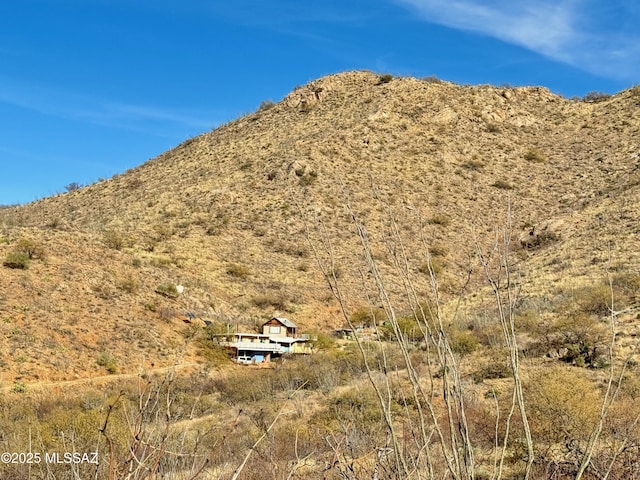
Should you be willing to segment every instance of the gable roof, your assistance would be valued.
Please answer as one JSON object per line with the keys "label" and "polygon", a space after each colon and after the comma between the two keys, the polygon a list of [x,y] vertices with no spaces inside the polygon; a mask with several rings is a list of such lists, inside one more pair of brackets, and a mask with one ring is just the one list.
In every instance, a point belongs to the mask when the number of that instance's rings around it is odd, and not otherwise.
{"label": "gable roof", "polygon": [[288,328],[297,328],[297,325],[288,319],[283,317],[274,317],[269,321],[274,320],[275,320],[282,324],[284,326]]}

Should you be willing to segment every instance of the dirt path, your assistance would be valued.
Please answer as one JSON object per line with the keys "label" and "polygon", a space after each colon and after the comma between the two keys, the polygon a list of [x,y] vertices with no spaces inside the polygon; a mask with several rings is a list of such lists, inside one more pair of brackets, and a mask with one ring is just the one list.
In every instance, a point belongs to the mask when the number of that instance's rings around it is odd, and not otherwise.
{"label": "dirt path", "polygon": [[[163,367],[142,370],[136,373],[113,374],[82,378],[71,380],[65,380],[54,382],[39,382],[25,383],[26,391],[54,389],[57,388],[61,389],[63,388],[88,384],[102,384],[111,383],[120,380],[136,378],[143,374],[151,375],[167,373],[172,370],[179,370],[191,367],[198,367],[202,364],[193,363],[184,363]],[[10,392],[16,383],[0,385],[0,393]]]}

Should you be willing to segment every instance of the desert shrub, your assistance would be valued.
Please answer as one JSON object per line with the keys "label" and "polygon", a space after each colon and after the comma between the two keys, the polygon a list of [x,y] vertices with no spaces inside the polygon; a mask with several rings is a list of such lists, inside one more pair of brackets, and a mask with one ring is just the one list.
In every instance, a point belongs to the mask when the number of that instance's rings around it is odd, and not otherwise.
{"label": "desert shrub", "polygon": [[582,99],[582,101],[590,103],[596,103],[601,102],[607,100],[612,97],[611,96],[611,95],[603,92],[593,91],[586,93],[585,95]]}
{"label": "desert shrub", "polygon": [[615,290],[619,291],[623,295],[630,298],[628,299],[633,301],[633,297],[640,294],[640,274],[632,273],[621,273],[614,276],[612,280],[612,284]]}
{"label": "desert shrub", "polygon": [[440,257],[434,257],[432,256],[429,260],[422,263],[418,266],[418,271],[423,274],[428,275],[432,272],[436,276],[442,272],[446,265],[446,262]]}
{"label": "desert shrub", "polygon": [[261,111],[265,111],[270,109],[274,107],[275,103],[271,100],[262,100],[260,104],[258,110]]}
{"label": "desert shrub", "polygon": [[240,405],[267,399],[273,397],[274,392],[271,377],[274,371],[268,370],[252,370],[244,369],[233,375],[225,375],[214,380],[214,386],[219,393],[222,401],[230,405]]}
{"label": "desert shrub", "polygon": [[504,180],[499,179],[494,182],[491,186],[492,186],[496,188],[506,190],[510,190],[514,188],[510,183]]}
{"label": "desert shrub", "polygon": [[474,352],[478,348],[480,343],[478,339],[474,334],[474,333],[468,330],[459,330],[451,327],[448,332],[449,338],[449,342],[453,351],[461,355],[467,355]]}
{"label": "desert shrub", "polygon": [[290,308],[287,300],[282,294],[278,293],[265,293],[252,297],[251,302],[253,305],[261,309],[271,308],[275,308],[277,310],[281,310],[286,311]]}
{"label": "desert shrub", "polygon": [[379,85],[388,83],[392,81],[394,77],[390,74],[383,74],[378,77],[378,82],[377,84]]}
{"label": "desert shrub", "polygon": [[433,225],[437,225],[445,227],[449,226],[451,222],[451,218],[447,215],[445,214],[436,214],[428,219],[427,218],[427,223]]}
{"label": "desert shrub", "polygon": [[113,374],[117,372],[118,368],[118,363],[115,357],[110,354],[106,352],[102,352],[96,359],[96,363],[100,366],[105,368],[109,373]]}
{"label": "desert shrub", "polygon": [[604,352],[608,333],[604,325],[597,320],[593,316],[578,312],[570,314],[565,314],[550,324],[544,323],[539,326],[538,334],[543,338],[544,350],[557,352],[558,357],[565,362],[572,363],[578,366],[602,366],[601,356]]}
{"label": "desert shrub", "polygon": [[281,240],[276,240],[270,243],[272,248],[274,252],[279,253],[285,254],[294,257],[298,257],[303,258],[308,256],[309,252],[306,245],[299,243]]}
{"label": "desert shrub", "polygon": [[24,393],[27,391],[27,387],[25,383],[20,381],[17,381],[12,385],[11,390],[14,393]]}
{"label": "desert shrub", "polygon": [[489,319],[477,319],[474,323],[473,333],[481,345],[489,347],[496,347],[501,346],[504,342],[504,335],[501,327],[496,318]]}
{"label": "desert shrub", "polygon": [[432,257],[443,257],[447,255],[448,253],[448,249],[446,246],[442,245],[431,245],[427,248],[429,252]]}
{"label": "desert shrub", "polygon": [[611,311],[613,300],[614,306],[619,305],[623,300],[621,296],[614,291],[613,298],[610,286],[603,283],[594,285],[581,287],[575,290],[570,301],[576,310],[584,313],[601,317],[609,315]]}
{"label": "desert shrub", "polygon": [[427,83],[441,84],[444,82],[436,76],[435,75],[431,75],[429,76],[423,77],[421,80]]}
{"label": "desert shrub", "polygon": [[481,161],[475,159],[471,159],[463,163],[462,166],[464,168],[471,171],[480,171],[484,167],[484,163]]}
{"label": "desert shrub", "polygon": [[120,232],[116,230],[105,230],[103,233],[103,243],[110,248],[117,250],[120,250],[125,247],[126,243],[126,239],[124,235]]}
{"label": "desert shrub", "polygon": [[228,265],[226,272],[229,275],[238,278],[246,278],[250,272],[247,266],[235,263],[233,263]]}
{"label": "desert shrub", "polygon": [[530,148],[524,155],[524,159],[530,162],[537,163],[542,163],[546,161],[546,158],[542,151],[537,148]]}
{"label": "desert shrub", "polygon": [[487,131],[491,133],[500,133],[502,130],[501,126],[498,124],[494,122],[487,122]]}
{"label": "desert shrub", "polygon": [[139,288],[139,284],[135,277],[131,275],[127,275],[118,279],[117,283],[117,287],[121,290],[125,292],[133,294],[137,292]]}
{"label": "desert shrub", "polygon": [[197,346],[199,355],[212,365],[222,365],[229,362],[231,358],[231,351],[213,342],[206,336],[200,335],[196,335],[196,339],[195,342]]}
{"label": "desert shrub", "polygon": [[382,323],[386,318],[386,314],[383,309],[369,306],[365,306],[356,309],[350,314],[349,318],[351,323],[356,326],[363,326],[370,327]]}
{"label": "desert shrub", "polygon": [[12,251],[7,254],[3,262],[3,265],[9,268],[16,269],[27,269],[30,263],[28,255],[24,252]]}
{"label": "desert shrub", "polygon": [[82,188],[82,184],[81,184],[77,182],[71,182],[64,187],[68,193],[69,192],[70,192],[78,190]]}
{"label": "desert shrub", "polygon": [[484,364],[473,373],[473,378],[476,383],[480,383],[485,380],[494,379],[509,378],[512,374],[511,366],[507,360],[507,355],[505,351],[503,354],[493,356]]}
{"label": "desert shrub", "polygon": [[601,403],[599,389],[583,374],[579,370],[556,367],[542,369],[534,374],[525,385],[525,398],[527,403],[529,422],[540,455],[550,451],[550,447],[555,447],[564,450],[563,455],[579,455],[595,424],[598,418]]}
{"label": "desert shrub", "polygon": [[334,348],[336,340],[331,336],[321,332],[315,332],[311,331],[313,332],[309,332],[311,338],[313,338],[312,343],[313,348],[319,350],[324,350]]}
{"label": "desert shrub", "polygon": [[330,401],[330,406],[334,411],[338,420],[355,420],[356,425],[363,427],[372,423],[376,423],[382,419],[382,412],[378,400],[370,389],[352,388],[344,392],[336,394]]}
{"label": "desert shrub", "polygon": [[178,290],[176,285],[171,283],[164,283],[158,285],[155,290],[155,292],[165,297],[174,299],[179,296]]}
{"label": "desert shrub", "polygon": [[[423,340],[424,336],[418,322],[414,316],[403,316],[396,319],[398,329],[404,340],[412,342]],[[394,340],[396,336],[392,325],[389,320],[380,327],[380,332],[385,339]]]}
{"label": "desert shrub", "polygon": [[29,238],[21,238],[14,247],[14,251],[24,253],[27,255],[30,260],[35,259],[46,259],[46,251],[42,243],[36,240]]}
{"label": "desert shrub", "polygon": [[317,180],[318,176],[317,172],[313,170],[301,176],[299,176],[298,182],[300,186],[305,187],[312,185]]}
{"label": "desert shrub", "polygon": [[223,232],[228,225],[230,220],[230,216],[225,213],[218,212],[215,216],[211,218],[206,226],[205,231],[207,235],[214,236],[219,234]]}

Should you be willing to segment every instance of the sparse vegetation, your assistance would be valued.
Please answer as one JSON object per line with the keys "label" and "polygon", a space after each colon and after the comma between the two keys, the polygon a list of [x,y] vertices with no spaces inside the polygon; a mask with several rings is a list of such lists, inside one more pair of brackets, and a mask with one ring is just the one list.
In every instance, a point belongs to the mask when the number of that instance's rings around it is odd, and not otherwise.
{"label": "sparse vegetation", "polygon": [[496,188],[506,190],[510,190],[514,188],[512,184],[504,180],[500,179],[490,185]]}
{"label": "sparse vegetation", "polygon": [[25,383],[21,381],[17,381],[19,382],[16,382],[12,385],[11,390],[14,394],[15,393],[21,394],[26,392],[27,388]]}
{"label": "sparse vegetation", "polygon": [[[5,451],[29,451],[29,445],[61,452],[73,442],[76,449],[99,450],[100,464],[72,472],[52,463],[45,469],[0,465],[0,478],[132,478],[142,477],[209,478],[360,478],[593,479],[624,480],[640,476],[635,445],[640,444],[637,325],[639,320],[637,153],[633,117],[638,102],[633,90],[586,107],[540,89],[461,86],[433,80],[434,85],[398,77],[388,86],[375,86],[381,75],[352,71],[302,87],[279,103],[188,141],[142,167],[71,194],[0,209],[0,259],[19,253],[28,270],[0,268],[0,327],[5,347],[0,354],[5,396],[0,395],[0,437]],[[284,356],[272,364],[244,368],[230,363],[227,351],[214,344],[215,335],[241,330],[254,331],[271,315],[291,317],[304,333],[314,333],[313,356]],[[96,391],[85,377],[100,376]]]}
{"label": "sparse vegetation", "polygon": [[525,160],[530,162],[537,163],[543,163],[547,160],[543,152],[537,148],[531,148],[525,152],[524,157]]}
{"label": "sparse vegetation", "polygon": [[603,92],[595,91],[591,91],[593,92],[588,92],[582,99],[582,101],[590,103],[595,103],[605,101],[612,97],[611,96],[611,95]]}
{"label": "sparse vegetation", "polygon": [[24,270],[28,268],[30,263],[28,255],[26,253],[17,251],[12,251],[7,254],[3,262],[3,265],[9,268],[16,269],[20,269]]}
{"label": "sparse vegetation", "polygon": [[466,169],[472,171],[481,171],[485,164],[481,161],[476,159],[472,159],[468,161],[463,163],[462,166]]}
{"label": "sparse vegetation", "polygon": [[165,297],[173,299],[177,298],[179,296],[178,289],[176,285],[171,283],[163,283],[156,286],[155,292]]}
{"label": "sparse vegetation", "polygon": [[259,108],[257,109],[260,111],[265,111],[270,109],[274,107],[275,103],[271,100],[263,100],[260,104]]}
{"label": "sparse vegetation", "polygon": [[449,226],[451,222],[451,218],[448,214],[438,213],[428,218],[427,221],[428,224],[436,225],[440,226],[445,227]]}
{"label": "sparse vegetation", "polygon": [[76,182],[72,182],[65,186],[65,190],[68,192],[72,192],[78,190],[82,188],[82,186],[80,183]]}
{"label": "sparse vegetation", "polygon": [[120,250],[124,248],[126,244],[126,240],[125,236],[122,232],[115,230],[108,229],[103,232],[103,240],[106,245],[111,248],[116,250]]}
{"label": "sparse vegetation", "polygon": [[118,363],[116,359],[109,353],[103,352],[97,358],[96,363],[100,366],[105,368],[109,373],[113,374],[117,373],[118,369]]}
{"label": "sparse vegetation", "polygon": [[250,272],[249,268],[244,265],[235,263],[232,263],[227,266],[226,273],[231,276],[241,279],[245,278],[249,276]]}

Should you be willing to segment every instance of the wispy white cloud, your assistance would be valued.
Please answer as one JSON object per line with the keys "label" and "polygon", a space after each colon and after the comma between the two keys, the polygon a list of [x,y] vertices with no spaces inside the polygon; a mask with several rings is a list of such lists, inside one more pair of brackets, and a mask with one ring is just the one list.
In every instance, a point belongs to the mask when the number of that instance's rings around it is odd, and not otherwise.
{"label": "wispy white cloud", "polygon": [[456,29],[483,34],[534,51],[550,58],[600,75],[624,79],[637,79],[640,72],[640,32],[637,28],[640,17],[640,12],[636,4],[628,0],[532,0],[525,2],[509,0],[393,0],[398,3],[414,9],[424,20]]}
{"label": "wispy white cloud", "polygon": [[49,86],[17,81],[11,78],[0,76],[0,102],[46,115],[74,121],[144,133],[160,137],[173,138],[182,134],[185,130],[194,133],[209,129],[220,123],[219,119],[201,112],[183,112],[157,107],[124,103],[106,100],[88,95],[84,95],[55,89]]}

